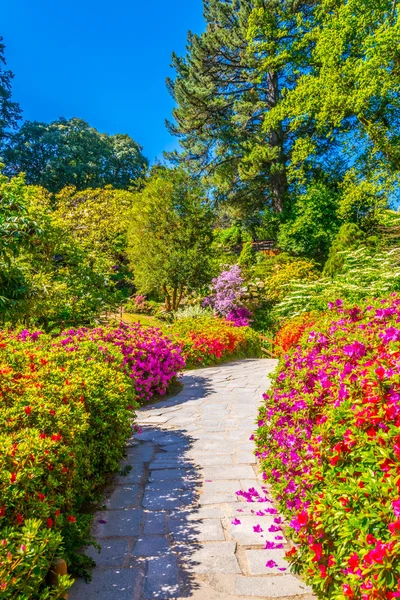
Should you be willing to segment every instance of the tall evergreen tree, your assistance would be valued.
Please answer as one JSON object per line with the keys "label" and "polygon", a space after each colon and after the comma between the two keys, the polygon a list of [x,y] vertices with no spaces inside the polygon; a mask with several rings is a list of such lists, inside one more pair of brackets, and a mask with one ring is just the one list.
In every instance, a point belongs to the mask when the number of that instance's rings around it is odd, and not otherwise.
{"label": "tall evergreen tree", "polygon": [[[293,142],[284,122],[275,122],[273,128],[263,129],[264,114],[280,104],[283,87],[292,87],[306,56],[297,50],[305,27],[312,16],[314,3],[310,0],[295,1],[291,0],[204,0],[206,29],[202,35],[189,34],[187,55],[183,57],[173,56],[176,78],[168,81],[169,88],[177,104],[174,114],[174,123],[169,124],[170,130],[179,138],[182,150],[171,157],[178,161],[189,163],[193,171],[204,176],[215,191],[217,200],[226,201],[240,207],[245,214],[269,208],[278,213],[283,211],[288,200],[289,188],[286,169]],[[268,23],[269,31],[267,45],[250,47],[248,39],[250,19],[255,9],[262,12],[264,25]],[[259,69],[262,60],[268,68]]]}
{"label": "tall evergreen tree", "polygon": [[18,104],[12,101],[11,82],[14,76],[12,72],[6,68],[5,47],[3,39],[0,35],[0,152],[4,143],[9,136],[11,130],[16,128],[19,120],[21,117],[21,110]]}

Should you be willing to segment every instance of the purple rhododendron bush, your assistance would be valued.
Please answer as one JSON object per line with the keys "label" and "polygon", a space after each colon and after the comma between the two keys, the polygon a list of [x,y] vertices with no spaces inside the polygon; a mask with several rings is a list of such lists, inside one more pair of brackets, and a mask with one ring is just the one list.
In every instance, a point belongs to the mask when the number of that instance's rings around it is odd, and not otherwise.
{"label": "purple rhododendron bush", "polygon": [[126,441],[132,433],[135,406],[156,394],[164,394],[184,362],[179,348],[159,331],[134,327],[120,327],[116,329],[103,329],[70,331],[56,338],[36,332],[0,332],[0,555],[0,597],[5,598],[61,598],[73,581],[70,576],[60,577],[58,586],[49,589],[44,582],[52,562],[58,557],[66,559],[71,574],[84,574],[91,560],[77,552],[80,547],[90,542],[91,508],[101,495],[101,490],[111,473],[118,471]]}
{"label": "purple rhododendron bush", "polygon": [[271,388],[261,409],[256,436],[257,454],[261,460],[265,480],[269,482],[279,507],[289,521],[289,532],[295,544],[288,557],[294,571],[304,575],[320,598],[344,599],[351,598],[364,600],[400,598],[400,297],[394,294],[389,299],[346,309],[339,300],[320,321],[305,332],[300,343],[283,357]]}

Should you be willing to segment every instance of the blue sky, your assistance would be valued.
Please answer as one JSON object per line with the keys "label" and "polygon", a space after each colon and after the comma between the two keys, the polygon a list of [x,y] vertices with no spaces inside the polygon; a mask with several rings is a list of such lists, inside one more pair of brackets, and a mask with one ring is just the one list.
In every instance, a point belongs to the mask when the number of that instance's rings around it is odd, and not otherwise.
{"label": "blue sky", "polygon": [[144,152],[151,161],[161,156],[163,151],[176,147],[176,141],[170,137],[164,125],[165,118],[170,118],[173,102],[165,86],[165,78],[173,73],[170,67],[172,50],[182,55],[185,49],[187,31],[202,32],[204,25],[202,14],[202,0],[116,0],[112,2],[103,0],[2,0],[0,34],[4,38],[8,67],[14,72],[13,97],[22,106],[24,118],[28,120],[50,121],[62,116],[69,118],[75,116],[86,120],[99,131],[107,133],[128,133],[144,147]]}

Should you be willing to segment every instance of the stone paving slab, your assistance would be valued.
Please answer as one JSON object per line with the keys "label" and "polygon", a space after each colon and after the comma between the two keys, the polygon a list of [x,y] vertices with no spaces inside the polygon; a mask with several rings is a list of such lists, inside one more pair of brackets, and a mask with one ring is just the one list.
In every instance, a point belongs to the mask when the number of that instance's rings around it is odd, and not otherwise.
{"label": "stone paving slab", "polygon": [[[265,541],[274,541],[283,533],[275,531],[274,516],[260,517],[255,514],[260,505],[248,502],[235,492],[252,488],[265,495],[265,486],[258,476],[253,444],[249,438],[254,429],[259,404],[269,383],[268,374],[277,366],[274,360],[244,360],[212,368],[186,372],[182,378],[183,389],[179,394],[138,410],[138,421],[144,431],[128,440],[126,456],[121,465],[123,472],[132,467],[127,474],[116,477],[114,487],[105,492],[104,509],[95,515],[93,533],[102,547],[100,555],[93,547],[86,552],[98,562],[89,585],[78,579],[71,591],[69,600],[184,600],[273,600],[315,600],[310,590],[299,578],[289,573],[284,556],[286,548],[274,550],[264,550]],[[271,568],[266,567],[267,561],[275,561]]]}

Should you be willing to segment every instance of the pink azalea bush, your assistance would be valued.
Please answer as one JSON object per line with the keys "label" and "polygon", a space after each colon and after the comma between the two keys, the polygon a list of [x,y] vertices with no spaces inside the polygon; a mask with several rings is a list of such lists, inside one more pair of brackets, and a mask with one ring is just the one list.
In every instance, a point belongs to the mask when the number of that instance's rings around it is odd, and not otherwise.
{"label": "pink azalea bush", "polygon": [[[105,353],[109,345],[116,347],[120,351],[121,357],[120,369],[133,380],[138,401],[143,402],[150,400],[155,395],[165,395],[169,386],[175,379],[178,374],[185,366],[185,362],[180,344],[173,341],[163,333],[160,329],[152,327],[144,327],[139,324],[129,325],[121,323],[118,328],[100,328],[90,329],[82,328],[65,332],[57,342],[72,350],[84,340],[90,340],[96,342]],[[115,360],[110,354],[110,360]]]}
{"label": "pink azalea bush", "polygon": [[311,330],[306,331],[300,343],[281,359],[280,367],[260,412],[256,436],[257,454],[261,460],[264,479],[271,484],[277,504],[289,521],[289,532],[296,545],[289,553],[288,557],[295,572],[303,574],[320,598],[369,600],[400,598],[400,297],[392,294],[388,299],[360,307],[344,308],[340,301],[330,306],[331,318],[327,323],[326,316]]}

